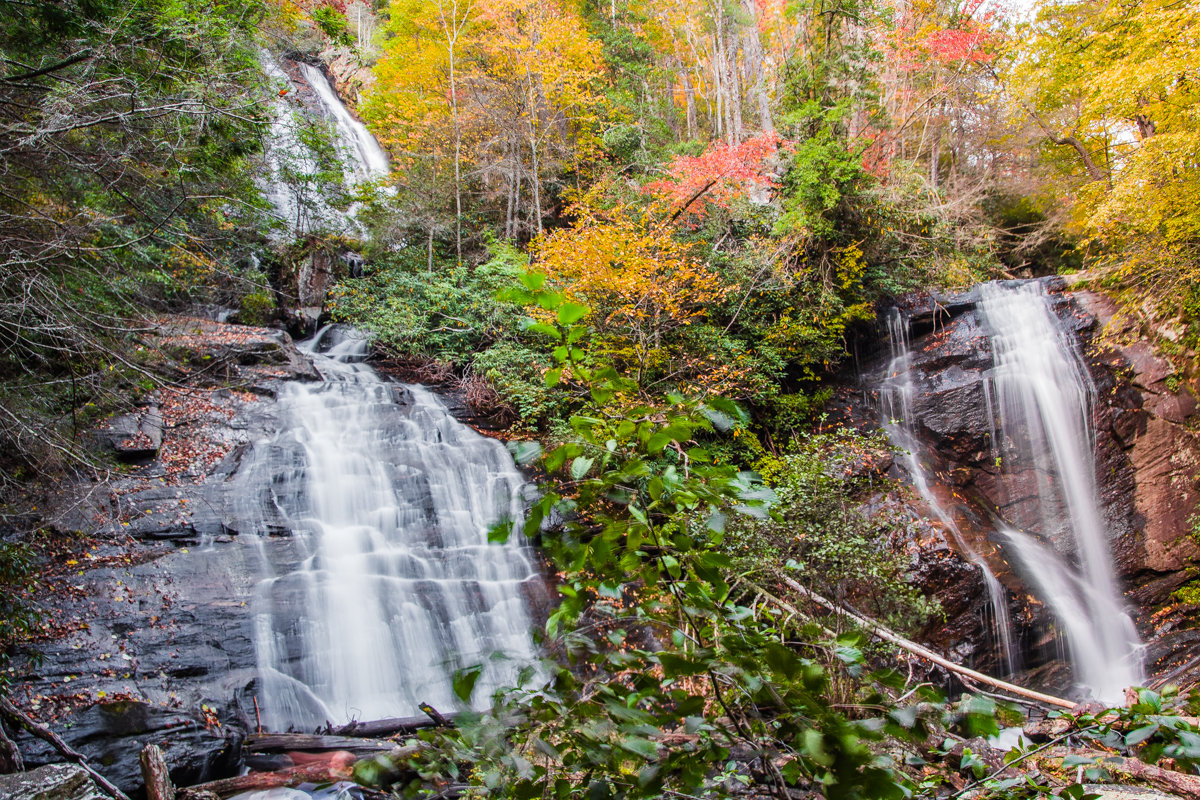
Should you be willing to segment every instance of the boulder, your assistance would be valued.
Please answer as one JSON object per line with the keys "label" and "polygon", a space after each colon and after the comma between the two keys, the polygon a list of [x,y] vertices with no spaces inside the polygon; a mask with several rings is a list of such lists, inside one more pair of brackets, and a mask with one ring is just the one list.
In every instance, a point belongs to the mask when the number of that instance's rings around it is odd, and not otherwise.
{"label": "boulder", "polygon": [[0,800],[108,800],[108,796],[100,790],[86,771],[77,765],[53,763],[28,771],[0,776]]}

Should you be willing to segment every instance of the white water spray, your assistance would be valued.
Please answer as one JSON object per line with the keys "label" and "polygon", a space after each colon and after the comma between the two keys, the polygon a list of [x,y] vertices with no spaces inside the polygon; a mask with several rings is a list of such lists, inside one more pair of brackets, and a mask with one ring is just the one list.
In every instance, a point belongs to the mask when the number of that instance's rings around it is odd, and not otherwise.
{"label": "white water spray", "polygon": [[273,439],[255,446],[238,473],[243,516],[259,520],[260,534],[286,527],[292,531],[293,563],[278,565],[266,561],[256,596],[256,640],[262,685],[263,724],[272,729],[310,729],[326,723],[415,715],[422,701],[450,711],[458,706],[450,685],[455,669],[483,664],[474,700],[485,703],[494,687],[516,684],[519,669],[536,661],[525,589],[538,578],[519,530],[504,544],[488,543],[488,529],[495,523],[522,518],[526,483],[504,446],[455,421],[436,397],[423,388],[388,383],[359,361],[367,345],[363,338],[327,327],[307,346],[324,378],[321,383],[286,383],[279,396],[282,428]]}
{"label": "white water spray", "polygon": [[1090,418],[1094,388],[1074,342],[1058,321],[1045,288],[1036,282],[1013,285],[987,284],[980,287],[980,308],[990,329],[994,363],[992,378],[999,420],[997,435],[1006,486],[1018,470],[1032,470],[1036,478],[1036,518],[1013,520],[1024,528],[1039,529],[1045,537],[1068,539],[1078,559],[1077,569],[1029,535],[1015,528],[1001,528],[1018,559],[1065,632],[1079,684],[1101,701],[1120,702],[1124,689],[1142,681],[1141,648],[1135,627],[1123,608],[1100,509],[1093,464],[1094,439]]}

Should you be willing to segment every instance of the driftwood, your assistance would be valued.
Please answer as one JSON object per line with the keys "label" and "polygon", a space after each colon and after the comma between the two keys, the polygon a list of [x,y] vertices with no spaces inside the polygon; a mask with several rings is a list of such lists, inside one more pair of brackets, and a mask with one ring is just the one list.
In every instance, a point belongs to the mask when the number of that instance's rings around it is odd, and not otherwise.
{"label": "driftwood", "polygon": [[[806,588],[788,576],[780,576],[788,587],[831,612],[846,617],[878,637],[967,679],[1025,699],[1061,708],[1074,709],[1077,703],[1005,682],[955,663],[875,622],[830,601]],[[795,608],[786,607],[789,612],[800,614]]]}
{"label": "driftwood", "polygon": [[329,751],[348,751],[357,755],[370,755],[380,752],[387,752],[396,747],[395,742],[385,740],[342,736],[296,733],[263,733],[248,735],[243,743],[243,750],[256,753],[278,753],[294,751],[322,752]]}
{"label": "driftwood", "polygon": [[6,697],[0,697],[0,714],[36,737],[48,742],[65,758],[77,764],[86,771],[104,792],[117,800],[129,800],[128,796],[88,764],[86,757],[76,751],[48,728],[34,720],[18,708]]}
{"label": "driftwood", "polygon": [[372,738],[411,733],[415,731],[440,725],[453,725],[455,714],[444,715],[439,714],[443,722],[437,722],[430,716],[391,718],[361,722],[354,722],[332,729],[331,733],[335,735]]}
{"label": "driftwood", "polygon": [[[261,772],[217,780],[179,790],[176,800],[208,800],[212,797],[226,797],[240,792],[296,786],[305,783],[330,783],[351,779],[357,761],[350,752],[339,751],[332,753],[315,761],[272,772]],[[420,746],[390,748],[389,755],[395,762],[405,759],[416,753]]]}
{"label": "driftwood", "polygon": [[147,800],[175,800],[176,795],[162,751],[157,745],[150,744],[143,748],[139,756],[140,763]]}

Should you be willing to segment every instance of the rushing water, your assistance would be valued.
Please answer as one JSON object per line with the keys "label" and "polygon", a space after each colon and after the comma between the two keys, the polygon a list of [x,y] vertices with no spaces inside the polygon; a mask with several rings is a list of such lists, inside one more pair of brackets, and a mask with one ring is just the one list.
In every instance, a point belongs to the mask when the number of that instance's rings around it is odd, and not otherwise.
{"label": "rushing water", "polygon": [[528,548],[514,534],[505,545],[488,543],[488,527],[507,519],[514,525],[524,512],[526,483],[504,446],[455,421],[436,397],[423,388],[389,383],[360,362],[366,341],[339,328],[326,328],[308,345],[324,381],[286,384],[279,397],[280,431],[246,455],[237,477],[242,516],[257,520],[260,533],[289,530],[291,559],[267,558],[276,548],[263,547],[263,577],[256,594],[256,639],[262,685],[260,697],[264,727],[310,729],[322,724],[420,714],[418,704],[426,702],[441,710],[457,708],[450,681],[456,669],[484,664],[475,697],[482,702],[496,685],[514,685],[519,668],[536,660],[526,596],[537,577]]}
{"label": "rushing water", "polygon": [[[1000,528],[1020,564],[1054,614],[1067,639],[1079,683],[1103,701],[1120,701],[1124,689],[1142,681],[1141,650],[1135,627],[1123,608],[1097,492],[1094,464],[1095,439],[1091,425],[1094,388],[1075,344],[1054,313],[1050,297],[1039,282],[1016,284],[986,284],[980,287],[980,308],[990,330],[994,365],[992,376],[998,416],[997,441],[1006,485],[1018,474],[1035,475],[1037,511]],[[1039,531],[1046,539],[1062,541],[1077,563],[1068,560],[1021,529]]]}
{"label": "rushing water", "polygon": [[[1015,501],[1004,506],[1011,519],[997,519],[994,538],[1037,596],[1052,611],[1056,626],[1062,632],[1080,691],[1107,702],[1120,702],[1124,689],[1142,681],[1141,649],[1135,627],[1123,608],[1097,491],[1094,464],[1095,440],[1091,424],[1094,389],[1073,337],[1055,314],[1051,298],[1040,282],[980,285],[978,307],[994,362],[982,386],[1002,494]],[[913,401],[914,385],[907,326],[896,309],[888,321],[893,355],[880,389],[884,428],[902,453],[902,462],[933,516],[942,523],[963,556],[982,569],[998,642],[1010,672],[1016,664],[1005,593],[983,557],[966,541],[933,485],[921,455],[929,455],[919,436]]]}
{"label": "rushing water", "polygon": [[315,92],[325,117],[334,122],[341,150],[351,156],[346,163],[348,180],[352,183],[381,179],[388,174],[389,166],[388,158],[379,144],[362,123],[352,115],[337,95],[324,72],[306,63],[300,63],[300,70],[305,80]]}
{"label": "rushing water", "polygon": [[385,178],[389,171],[389,161],[379,143],[341,101],[324,72],[306,63],[299,63],[300,74],[315,98],[315,107],[310,112],[294,100],[300,88],[269,53],[264,50],[261,60],[264,71],[281,90],[275,99],[267,151],[268,174],[264,179],[264,192],[279,218],[296,234],[322,229],[361,234],[354,221],[355,207],[344,213],[330,206],[318,179],[320,165],[317,155],[302,136],[299,114],[311,113],[332,123],[336,148],[342,159],[345,188]]}
{"label": "rushing water", "polygon": [[912,405],[914,389],[911,370],[911,354],[909,350],[908,324],[897,308],[893,308],[888,319],[892,358],[881,386],[882,426],[897,449],[915,488],[929,509],[951,537],[960,553],[979,568],[988,594],[992,630],[1008,673],[1016,670],[1016,654],[1012,639],[1006,592],[987,562],[963,537],[957,524],[931,486],[921,455],[924,449],[916,433]]}

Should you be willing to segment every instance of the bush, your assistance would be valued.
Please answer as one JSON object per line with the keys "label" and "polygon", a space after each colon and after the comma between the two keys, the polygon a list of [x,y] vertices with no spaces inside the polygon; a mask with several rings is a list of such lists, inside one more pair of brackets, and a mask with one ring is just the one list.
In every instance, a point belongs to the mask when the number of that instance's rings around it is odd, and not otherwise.
{"label": "bush", "polygon": [[242,297],[240,307],[239,320],[241,324],[262,326],[270,322],[274,315],[276,308],[275,301],[271,294],[263,291],[254,291]]}
{"label": "bush", "polygon": [[796,571],[798,581],[838,602],[849,597],[867,613],[898,629],[918,630],[940,611],[937,602],[924,596],[908,582],[905,558],[893,550],[889,533],[902,526],[885,514],[867,515],[859,507],[858,497],[880,479],[856,477],[855,463],[887,447],[878,438],[843,429],[830,434],[815,435],[796,441],[785,456],[764,456],[755,466],[779,499],[772,518],[732,525],[725,544],[728,554],[739,563],[740,571],[774,570],[783,564]]}

